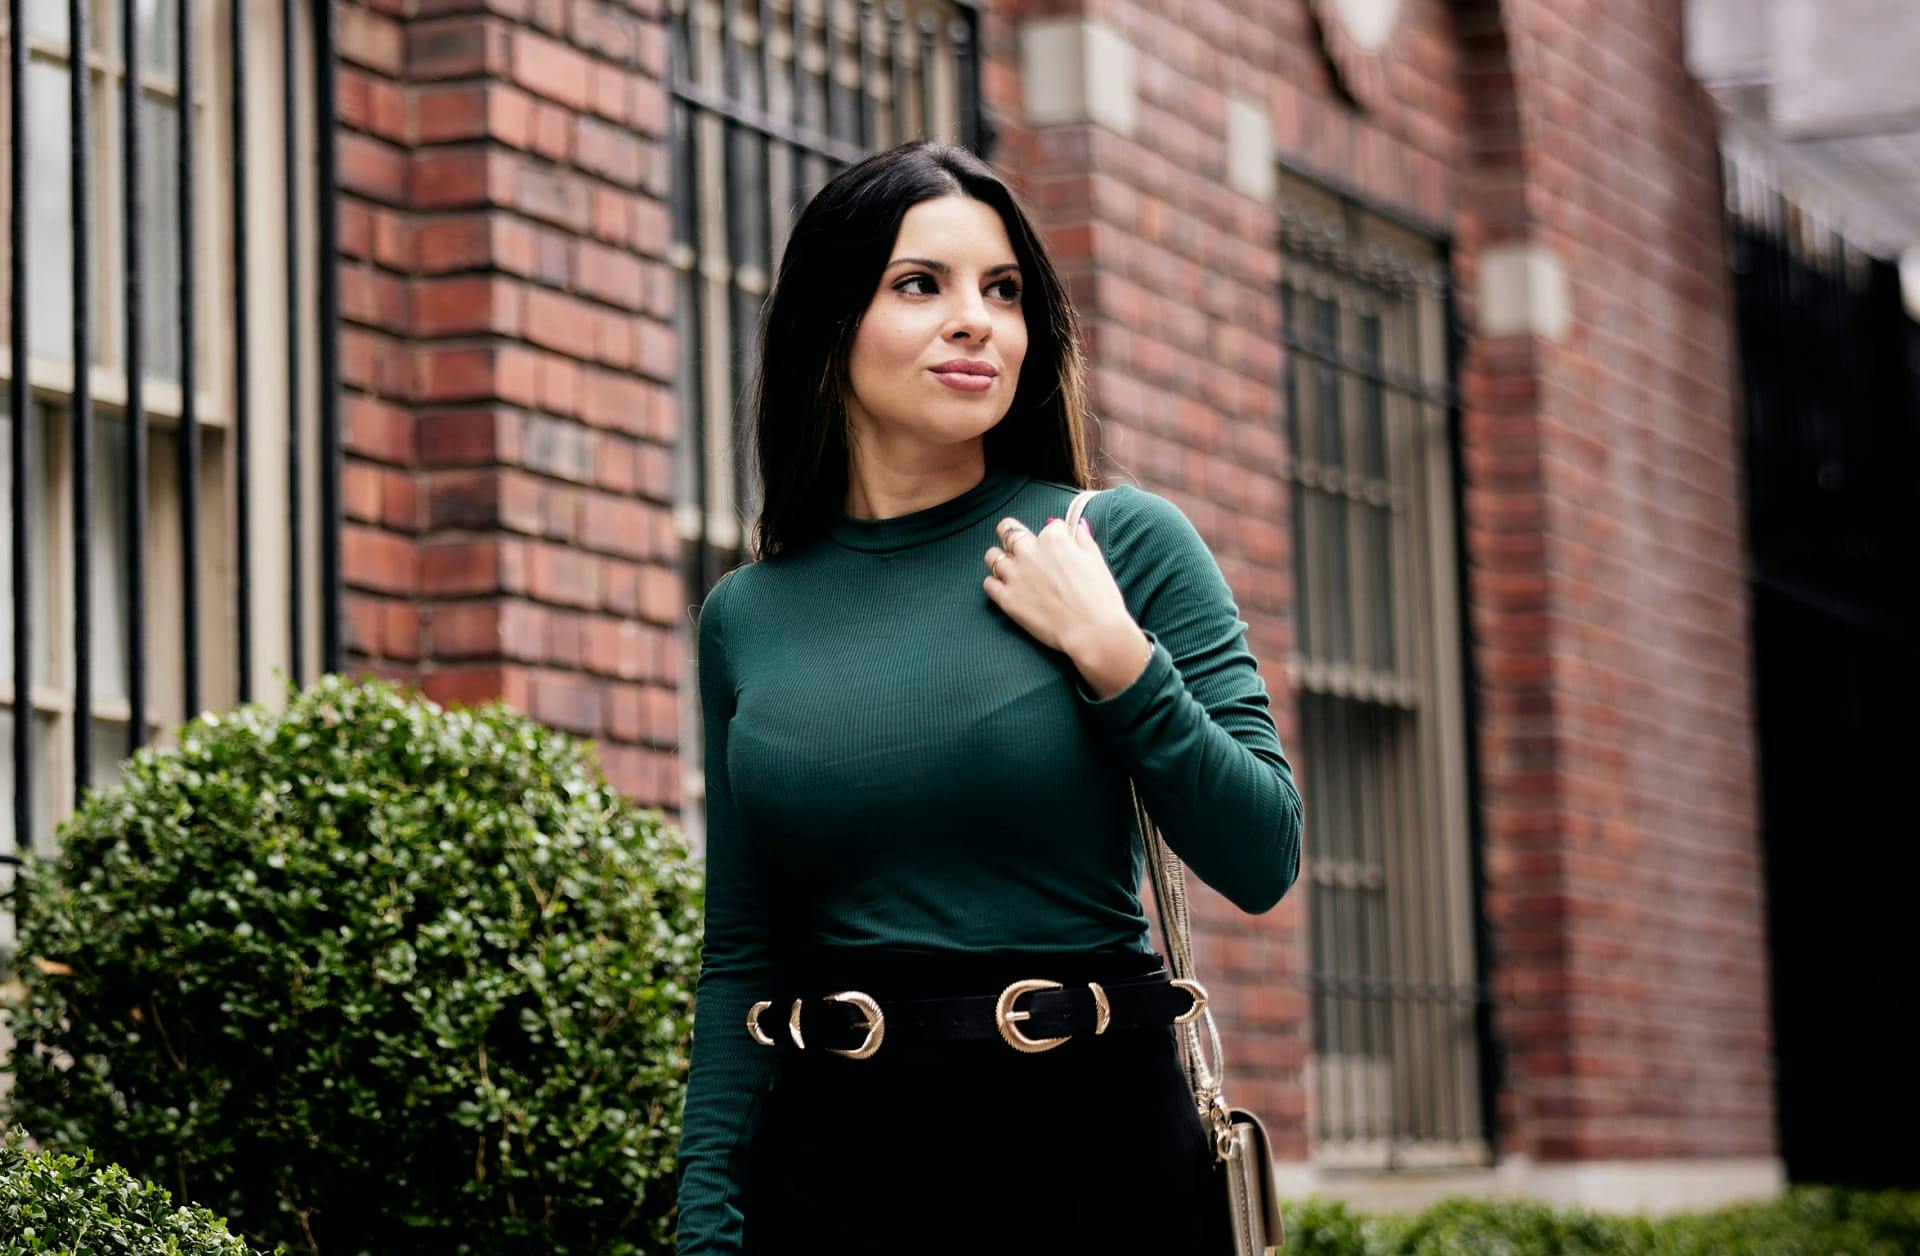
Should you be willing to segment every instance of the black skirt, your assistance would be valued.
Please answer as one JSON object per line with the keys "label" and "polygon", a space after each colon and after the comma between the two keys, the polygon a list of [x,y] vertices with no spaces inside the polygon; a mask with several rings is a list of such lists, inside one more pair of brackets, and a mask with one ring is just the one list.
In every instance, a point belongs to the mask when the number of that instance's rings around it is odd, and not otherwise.
{"label": "black skirt", "polygon": [[[1042,1053],[1022,1053],[1001,1042],[909,1046],[861,1060],[789,1047],[747,1152],[742,1194],[743,1250],[750,1256],[819,1251],[852,1256],[934,1256],[996,1252],[1171,1252],[1204,1256],[1231,1251],[1225,1175],[1214,1159],[1178,1057],[1175,1030],[1166,1026],[1074,1038]],[[1042,977],[1070,984],[1146,974],[1165,966],[1160,956],[1133,951],[976,955],[860,950],[803,959],[825,988],[859,989],[883,999],[995,993],[1015,978]]]}

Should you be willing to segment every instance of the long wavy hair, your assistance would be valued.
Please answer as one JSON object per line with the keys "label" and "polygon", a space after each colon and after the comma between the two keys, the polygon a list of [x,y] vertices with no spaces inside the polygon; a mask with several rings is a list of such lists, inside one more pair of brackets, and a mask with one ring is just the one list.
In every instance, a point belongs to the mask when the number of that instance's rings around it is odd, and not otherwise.
{"label": "long wavy hair", "polygon": [[1079,337],[1079,322],[1052,261],[1016,194],[987,162],[960,146],[920,138],[867,157],[830,179],[805,206],[792,230],[759,322],[758,361],[747,394],[752,457],[762,485],[762,510],[753,531],[753,558],[766,559],[806,547],[844,504],[848,483],[847,399],[851,392],[849,366],[853,342],[910,207],[924,200],[957,193],[984,202],[999,212],[1022,272],[1029,345],[1008,413],[983,437],[986,466],[1082,487],[1092,486],[1091,456],[1087,441],[1086,364]]}

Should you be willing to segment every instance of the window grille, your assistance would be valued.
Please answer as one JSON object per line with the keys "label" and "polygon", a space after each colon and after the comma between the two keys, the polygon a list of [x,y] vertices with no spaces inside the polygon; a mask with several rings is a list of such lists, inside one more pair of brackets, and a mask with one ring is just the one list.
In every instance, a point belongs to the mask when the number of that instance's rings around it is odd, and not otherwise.
{"label": "window grille", "polygon": [[1313,1042],[1307,1066],[1309,1132],[1316,1159],[1326,1165],[1389,1168],[1484,1161],[1480,1034],[1484,993],[1476,977],[1474,892],[1469,837],[1459,584],[1456,572],[1447,277],[1443,242],[1348,195],[1289,175],[1283,182],[1281,223],[1284,398],[1295,564],[1296,651],[1290,661],[1299,701],[1303,795],[1316,805],[1307,902]]}
{"label": "window grille", "polygon": [[[332,6],[324,0],[250,5],[227,0],[13,0],[0,17],[7,91],[1,99],[0,262],[9,278],[0,313],[0,751],[0,892],[10,891],[13,859],[29,845],[42,849],[88,788],[116,780],[121,759],[205,709],[250,700],[272,668],[301,681],[304,661],[338,668],[338,437],[333,346]],[[0,944],[12,941],[11,916],[0,898]]]}

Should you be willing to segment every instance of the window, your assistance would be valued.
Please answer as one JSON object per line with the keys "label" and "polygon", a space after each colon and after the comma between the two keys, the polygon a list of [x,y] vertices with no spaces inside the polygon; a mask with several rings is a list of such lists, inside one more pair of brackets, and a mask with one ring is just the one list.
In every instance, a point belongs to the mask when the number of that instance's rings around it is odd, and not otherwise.
{"label": "window", "polygon": [[[855,4],[834,0],[769,0],[751,7],[731,0],[670,0],[673,242],[669,256],[677,277],[678,388],[681,438],[676,451],[676,519],[691,604],[699,604],[715,579],[745,557],[746,522],[760,511],[739,424],[761,304],[768,294],[791,220],[826,179],[868,154],[928,134],[984,152],[977,77],[977,12],[972,6],[945,0]],[[690,631],[681,684],[683,830],[696,851],[705,845],[699,806],[705,781]]]}
{"label": "window", "polygon": [[1306,911],[1311,961],[1313,1041],[1307,1067],[1309,1129],[1316,1159],[1327,1165],[1387,1168],[1484,1160],[1468,823],[1449,414],[1452,389],[1446,339],[1447,280],[1441,243],[1337,193],[1289,176],[1282,181],[1283,384],[1295,562],[1296,652],[1289,662],[1299,698],[1304,796],[1317,802]]}
{"label": "window", "polygon": [[[318,520],[288,518],[290,443],[312,443],[313,393],[295,390],[291,346],[318,353],[318,321],[291,309],[287,257],[311,237],[315,204],[289,205],[286,161],[309,163],[317,120],[298,106],[296,152],[286,154],[287,84],[281,79],[283,22],[301,8],[249,5],[243,15],[249,88],[243,101],[232,99],[231,11],[226,4],[194,3],[190,101],[183,89],[178,0],[137,0],[134,55],[127,57],[117,0],[90,0],[84,54],[76,56],[65,0],[26,0],[26,126],[17,126],[0,91],[0,153],[23,141],[27,180],[16,190],[0,167],[0,267],[9,270],[12,215],[25,217],[29,281],[23,310],[0,296],[0,855],[50,845],[55,826],[72,811],[76,787],[110,784],[134,742],[167,741],[191,713],[279,693],[273,672],[296,673],[291,599],[313,570]],[[28,548],[31,726],[25,732],[31,784],[30,834],[16,832],[14,600],[13,538],[20,528]],[[70,93],[77,64],[86,76],[86,237],[77,235],[71,177],[76,135]],[[14,421],[27,424],[26,500],[13,501]],[[84,397],[92,418],[89,476],[80,476],[73,446]],[[84,564],[90,616],[85,652],[78,648],[76,573]],[[191,181],[192,248],[182,248],[181,179]],[[89,256],[85,303],[75,300],[73,265],[83,242]],[[136,93],[137,137],[130,147],[123,120],[129,75]],[[193,321],[181,318],[183,267],[192,266]],[[137,290],[138,354],[130,353],[128,301]],[[13,319],[26,330],[26,360],[13,360]],[[10,400],[17,372],[29,400],[18,417]],[[192,126],[191,163],[180,142],[182,110]],[[193,473],[182,477],[182,445],[192,432]],[[130,221],[125,198],[132,177],[142,202]],[[17,33],[0,24],[1,66]],[[0,909],[0,946],[11,943],[12,920]],[[240,301],[270,316],[239,318]],[[244,394],[241,388],[241,331],[247,344]],[[247,424],[247,414],[276,415],[277,422]],[[76,370],[76,331],[88,348]]]}

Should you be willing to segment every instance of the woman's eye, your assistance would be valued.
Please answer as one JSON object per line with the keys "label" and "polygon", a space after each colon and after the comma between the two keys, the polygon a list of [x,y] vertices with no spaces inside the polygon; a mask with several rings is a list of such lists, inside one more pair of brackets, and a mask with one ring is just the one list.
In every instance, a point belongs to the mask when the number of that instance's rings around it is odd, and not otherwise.
{"label": "woman's eye", "polygon": [[[932,277],[925,275],[912,275],[903,279],[896,286],[897,291],[910,292],[915,295],[925,294],[918,290],[910,289],[908,285],[933,284]],[[1010,278],[996,282],[991,288],[1005,288],[1005,298],[1010,300],[1019,298],[1022,291],[1017,280]]]}

